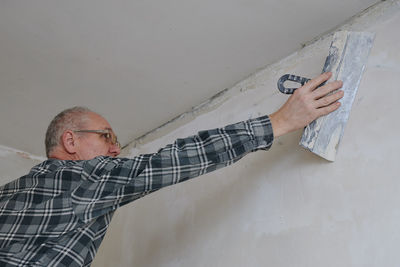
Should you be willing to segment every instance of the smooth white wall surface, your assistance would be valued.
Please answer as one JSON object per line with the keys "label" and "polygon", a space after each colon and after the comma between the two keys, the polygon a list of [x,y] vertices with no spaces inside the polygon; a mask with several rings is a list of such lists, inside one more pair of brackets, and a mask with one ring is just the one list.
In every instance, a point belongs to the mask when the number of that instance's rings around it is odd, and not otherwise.
{"label": "smooth white wall surface", "polygon": [[[376,33],[376,39],[348,121],[336,161],[330,163],[299,147],[300,131],[276,139],[270,151],[250,154],[234,165],[207,175],[158,191],[120,209],[115,216],[93,266],[326,266],[400,266],[400,255],[397,250],[400,239],[400,210],[397,205],[400,201],[400,170],[398,153],[400,149],[398,116],[400,112],[399,99],[400,56],[399,47],[400,8],[398,2],[387,8],[387,3],[348,23],[343,29],[362,30]],[[284,72],[312,77],[320,73],[330,44],[330,36],[326,36],[289,57],[271,66],[238,84],[197,114],[188,114],[133,144],[125,155],[131,156],[152,152],[178,138],[193,134],[200,130],[224,125],[275,111],[288,98],[276,90],[276,81]]]}

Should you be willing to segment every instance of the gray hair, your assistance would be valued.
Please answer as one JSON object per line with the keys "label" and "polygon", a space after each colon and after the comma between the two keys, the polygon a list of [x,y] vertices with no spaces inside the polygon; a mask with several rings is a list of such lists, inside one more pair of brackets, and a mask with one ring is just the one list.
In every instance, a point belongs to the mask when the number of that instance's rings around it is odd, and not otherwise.
{"label": "gray hair", "polygon": [[60,144],[61,138],[64,132],[69,129],[74,129],[76,130],[84,126],[84,125],[87,120],[88,114],[94,112],[89,109],[85,107],[76,106],[76,107],[71,108],[64,110],[54,117],[54,118],[50,123],[46,132],[45,141],[46,154],[48,158],[54,148]]}

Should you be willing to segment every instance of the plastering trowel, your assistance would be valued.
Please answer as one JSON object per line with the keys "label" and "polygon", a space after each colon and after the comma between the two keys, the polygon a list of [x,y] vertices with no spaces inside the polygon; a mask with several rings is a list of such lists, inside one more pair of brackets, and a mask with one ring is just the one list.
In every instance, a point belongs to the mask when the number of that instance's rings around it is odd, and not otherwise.
{"label": "plastering trowel", "polygon": [[[312,122],[304,129],[302,137],[299,144],[303,147],[320,156],[330,161],[334,161],[339,144],[343,134],[345,125],[348,119],[351,108],[361,79],[374,38],[374,34],[366,32],[338,31],[334,35],[322,72],[333,72],[329,81],[338,80],[342,80],[344,95],[340,101],[342,106],[335,111]],[[298,88],[286,88],[283,84],[286,80],[302,84],[303,85],[311,79],[289,74],[284,74],[278,81],[278,88],[282,93],[291,94]]]}

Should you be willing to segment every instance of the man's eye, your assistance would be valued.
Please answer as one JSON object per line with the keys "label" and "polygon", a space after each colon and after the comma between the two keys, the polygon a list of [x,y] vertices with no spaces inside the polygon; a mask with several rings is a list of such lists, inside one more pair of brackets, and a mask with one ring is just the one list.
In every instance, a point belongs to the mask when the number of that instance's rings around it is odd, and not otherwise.
{"label": "man's eye", "polygon": [[110,138],[110,134],[109,133],[105,133],[101,135],[103,137],[108,140]]}

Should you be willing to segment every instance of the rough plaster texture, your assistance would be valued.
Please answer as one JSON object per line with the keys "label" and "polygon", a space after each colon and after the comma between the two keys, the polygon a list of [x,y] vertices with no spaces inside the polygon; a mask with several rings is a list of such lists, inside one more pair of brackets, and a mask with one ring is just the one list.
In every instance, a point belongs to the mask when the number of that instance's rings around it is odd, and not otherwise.
{"label": "rough plaster texture", "polygon": [[[400,266],[398,247],[400,240],[400,211],[397,206],[400,201],[399,159],[400,143],[398,139],[399,126],[398,122],[400,91],[398,87],[398,78],[400,74],[400,55],[398,51],[400,19],[400,1],[387,1],[343,26],[343,29],[372,31],[376,33],[376,39],[348,121],[342,142],[335,163],[330,163],[299,147],[300,131],[276,139],[270,151],[252,153],[232,166],[183,183],[163,189],[120,209],[116,214],[93,266],[326,266]],[[160,147],[172,142],[177,138],[193,134],[202,129],[211,128],[273,112],[286,100],[287,96],[280,94],[276,88],[276,81],[284,72],[312,77],[320,72],[330,44],[330,36],[325,36],[292,55],[248,78],[226,92],[194,114],[187,114],[132,144],[125,152],[127,156],[156,151]]]}

